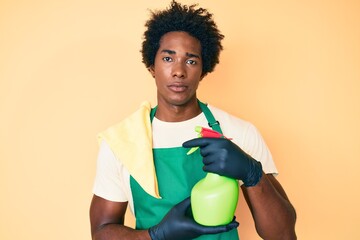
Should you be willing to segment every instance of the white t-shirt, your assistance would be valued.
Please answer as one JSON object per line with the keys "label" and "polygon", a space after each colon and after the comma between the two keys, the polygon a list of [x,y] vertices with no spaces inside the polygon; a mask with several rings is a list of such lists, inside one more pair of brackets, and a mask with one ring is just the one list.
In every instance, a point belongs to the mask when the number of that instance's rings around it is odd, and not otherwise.
{"label": "white t-shirt", "polygon": [[[121,202],[128,202],[133,213],[133,199],[130,186],[130,176],[128,171],[114,154],[106,142],[103,141],[100,146],[97,162],[97,168],[93,191],[94,194],[110,201]],[[263,171],[266,173],[277,174],[277,170],[270,152],[258,130],[250,123],[238,118],[208,104],[209,108],[217,121],[219,121],[221,129],[224,135],[229,138],[243,150],[254,158],[262,163]],[[197,137],[195,130],[195,126],[201,126],[209,128],[207,119],[203,113],[191,119],[181,122],[164,122],[156,118],[152,120],[153,148],[163,148],[180,147],[186,141]]]}

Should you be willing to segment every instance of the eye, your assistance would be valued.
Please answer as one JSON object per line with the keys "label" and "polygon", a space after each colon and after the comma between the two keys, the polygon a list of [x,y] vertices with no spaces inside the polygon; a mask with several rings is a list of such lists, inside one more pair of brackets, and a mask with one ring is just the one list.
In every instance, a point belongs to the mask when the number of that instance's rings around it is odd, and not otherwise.
{"label": "eye", "polygon": [[163,59],[162,57],[163,61],[168,62],[172,62],[173,61],[171,57],[163,57]]}
{"label": "eye", "polygon": [[191,65],[195,65],[197,62],[194,60],[187,60],[187,63]]}

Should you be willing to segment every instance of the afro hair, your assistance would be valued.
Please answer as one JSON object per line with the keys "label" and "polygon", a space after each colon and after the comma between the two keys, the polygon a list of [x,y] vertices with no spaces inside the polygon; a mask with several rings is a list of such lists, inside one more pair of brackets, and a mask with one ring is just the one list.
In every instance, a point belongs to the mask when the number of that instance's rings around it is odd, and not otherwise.
{"label": "afro hair", "polygon": [[202,69],[202,77],[214,70],[216,64],[219,63],[219,56],[222,49],[221,40],[225,37],[220,32],[212,18],[213,14],[209,13],[205,8],[197,8],[198,4],[190,5],[191,6],[182,5],[174,0],[171,3],[169,8],[161,11],[151,11],[151,18],[146,22],[145,26],[147,29],[144,33],[144,39],[141,50],[142,56],[142,61],[145,65],[148,68],[154,65],[155,57],[160,45],[160,41],[163,35],[169,32],[180,31],[186,32],[200,41],[202,50],[201,52],[203,64]]}

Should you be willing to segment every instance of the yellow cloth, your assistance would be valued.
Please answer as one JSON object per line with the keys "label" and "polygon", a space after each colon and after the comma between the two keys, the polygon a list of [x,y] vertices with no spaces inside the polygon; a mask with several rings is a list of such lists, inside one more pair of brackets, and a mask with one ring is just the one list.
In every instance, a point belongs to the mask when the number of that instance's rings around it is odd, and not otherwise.
{"label": "yellow cloth", "polygon": [[153,159],[152,146],[152,131],[150,117],[151,106],[149,102],[144,102],[138,110],[117,124],[100,133],[99,136],[99,141],[106,141],[116,156],[126,168],[130,174],[142,187],[146,192],[156,198],[160,198]]}

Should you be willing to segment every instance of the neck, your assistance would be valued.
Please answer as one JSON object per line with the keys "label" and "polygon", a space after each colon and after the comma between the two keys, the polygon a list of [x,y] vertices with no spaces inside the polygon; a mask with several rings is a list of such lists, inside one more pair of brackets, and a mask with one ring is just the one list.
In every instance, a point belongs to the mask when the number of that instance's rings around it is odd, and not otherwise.
{"label": "neck", "polygon": [[190,102],[184,105],[174,105],[162,102],[158,102],[158,107],[155,115],[159,120],[169,122],[179,122],[187,120],[195,117],[201,113],[201,110],[199,105],[197,101],[197,99],[195,99],[195,101]]}

